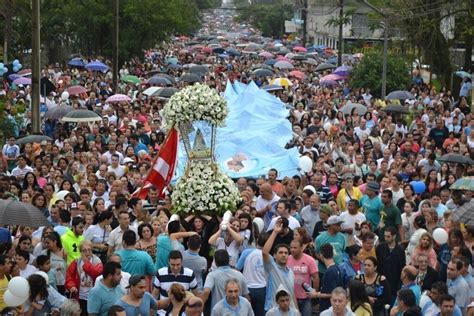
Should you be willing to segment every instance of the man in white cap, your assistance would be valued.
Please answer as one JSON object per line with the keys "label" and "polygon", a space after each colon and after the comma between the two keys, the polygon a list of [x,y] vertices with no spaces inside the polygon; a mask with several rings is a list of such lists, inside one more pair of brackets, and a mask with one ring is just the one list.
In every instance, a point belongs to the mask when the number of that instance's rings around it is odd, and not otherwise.
{"label": "man in white cap", "polygon": [[[341,224],[344,222],[341,217],[336,215],[331,215],[327,222],[328,230],[322,233],[317,237],[315,241],[316,247],[316,251],[319,255],[320,251],[320,247],[325,244],[329,244],[332,245],[334,252],[334,260],[336,264],[340,264],[342,262],[343,256],[346,246],[346,240],[344,234],[341,233]],[[326,271],[326,267],[320,259],[318,265],[318,269],[320,274],[322,274]]]}

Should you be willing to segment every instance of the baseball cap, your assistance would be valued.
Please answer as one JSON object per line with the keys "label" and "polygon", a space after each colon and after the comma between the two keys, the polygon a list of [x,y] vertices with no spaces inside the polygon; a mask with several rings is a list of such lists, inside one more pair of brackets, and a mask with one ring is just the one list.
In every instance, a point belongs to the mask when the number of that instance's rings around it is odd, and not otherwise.
{"label": "baseball cap", "polygon": [[375,192],[379,192],[380,188],[380,186],[377,182],[373,181],[372,181],[368,183],[366,188],[370,190]]}
{"label": "baseball cap", "polygon": [[136,286],[141,280],[145,280],[145,276],[141,275],[134,275],[129,278],[129,285],[126,287],[127,289],[133,286]]}
{"label": "baseball cap", "polygon": [[344,222],[341,217],[336,215],[331,215],[333,216],[330,216],[327,222],[327,225],[336,225],[340,224]]}

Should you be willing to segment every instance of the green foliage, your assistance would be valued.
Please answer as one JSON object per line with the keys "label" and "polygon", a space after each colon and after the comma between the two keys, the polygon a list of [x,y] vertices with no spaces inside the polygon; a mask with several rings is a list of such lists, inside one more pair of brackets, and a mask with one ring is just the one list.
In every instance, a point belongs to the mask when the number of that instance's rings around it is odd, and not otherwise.
{"label": "green foliage", "polygon": [[284,30],[284,24],[285,20],[291,20],[293,16],[293,9],[291,5],[286,4],[282,5],[268,4],[252,4],[252,5],[241,8],[238,19],[241,21],[246,21],[251,23],[255,27],[261,30],[264,36],[273,37],[282,37]]}
{"label": "green foliage", "polygon": [[5,96],[0,96],[0,143],[5,143],[5,140],[12,136],[15,137],[19,136],[14,134],[16,130],[17,132],[17,128],[19,119],[18,117],[8,117],[5,111],[9,97]]}
{"label": "green foliage", "polygon": [[[380,97],[382,84],[383,54],[375,51],[365,54],[365,55],[361,62],[354,67],[351,79],[351,87],[358,88],[366,87],[370,88],[374,96]],[[388,54],[387,71],[387,93],[396,90],[403,90],[407,89],[410,83],[410,69],[405,59],[398,55]]]}
{"label": "green foliage", "polygon": [[[77,52],[87,55],[96,55],[111,56],[112,50],[113,10],[113,0],[49,0],[41,2],[41,37],[42,44],[48,52],[49,58],[54,60],[59,47],[68,47]],[[190,34],[198,30],[201,24],[199,10],[212,8],[220,5],[221,0],[119,0],[119,56],[122,61],[133,56],[141,55],[143,50],[154,46],[171,36],[177,34]],[[10,47],[11,51],[9,55],[21,57],[21,52],[31,48],[31,0],[15,0],[13,4],[12,30]]]}

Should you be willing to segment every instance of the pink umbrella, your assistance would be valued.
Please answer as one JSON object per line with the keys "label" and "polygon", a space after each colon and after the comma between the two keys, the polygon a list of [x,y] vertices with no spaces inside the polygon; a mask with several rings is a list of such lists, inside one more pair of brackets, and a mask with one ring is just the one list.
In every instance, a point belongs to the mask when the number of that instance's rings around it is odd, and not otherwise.
{"label": "pink umbrella", "polygon": [[289,58],[282,56],[278,56],[276,60],[279,61],[286,61],[292,63],[292,59],[291,61]]}
{"label": "pink umbrella", "polygon": [[31,78],[21,77],[18,78],[13,81],[14,84],[19,85],[31,85],[32,81]]}
{"label": "pink umbrella", "polygon": [[293,49],[293,51],[298,52],[307,52],[307,49],[301,46],[295,46]]}
{"label": "pink umbrella", "polygon": [[131,98],[126,95],[122,94],[115,94],[106,99],[106,102],[110,103],[119,102],[130,102],[131,100]]}
{"label": "pink umbrella", "polygon": [[306,76],[303,72],[296,70],[292,71],[287,75],[294,77],[298,79],[303,80],[307,77]]}
{"label": "pink umbrella", "polygon": [[265,51],[260,53],[259,54],[260,57],[268,58],[272,58],[273,56],[274,55],[268,52]]}
{"label": "pink umbrella", "polygon": [[81,86],[77,85],[76,86],[72,86],[67,89],[67,92],[71,95],[77,95],[82,94],[87,92],[87,89]]}
{"label": "pink umbrella", "polygon": [[209,54],[213,53],[213,48],[209,47],[203,47],[201,51],[203,53]]}
{"label": "pink umbrella", "polygon": [[336,74],[330,74],[325,76],[320,79],[320,83],[322,81],[337,81],[344,80],[344,77],[342,77]]}
{"label": "pink umbrella", "polygon": [[22,69],[24,70],[20,70],[18,73],[18,75],[27,75],[31,74],[32,70],[30,69]]}
{"label": "pink umbrella", "polygon": [[186,54],[190,53],[190,51],[186,49],[182,49],[180,50],[179,50],[178,54],[182,55],[186,55]]}

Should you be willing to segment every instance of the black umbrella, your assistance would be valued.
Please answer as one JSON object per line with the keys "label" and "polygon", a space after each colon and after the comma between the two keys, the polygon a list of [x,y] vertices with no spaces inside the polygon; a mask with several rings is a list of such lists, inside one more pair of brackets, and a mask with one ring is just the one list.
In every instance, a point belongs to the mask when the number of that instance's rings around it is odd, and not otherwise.
{"label": "black umbrella", "polygon": [[148,80],[147,83],[147,84],[154,85],[171,85],[172,83],[170,80],[164,77],[158,76],[154,76]]}
{"label": "black umbrella", "polygon": [[0,200],[0,222],[3,225],[17,225],[38,227],[43,226],[49,226],[50,224],[44,214],[36,207],[31,204],[27,203],[20,202],[15,200]]}
{"label": "black umbrella", "polygon": [[437,159],[438,161],[448,163],[454,163],[465,164],[474,165],[474,160],[470,159],[470,157],[463,155],[459,154],[455,154],[451,153],[452,154],[446,154]]}
{"label": "black umbrella", "polygon": [[382,111],[389,113],[408,113],[408,111],[404,106],[395,104],[391,104],[382,109]]}
{"label": "black umbrella", "polygon": [[298,60],[303,61],[307,59],[307,57],[302,55],[295,55],[290,59],[294,60]]}
{"label": "black umbrella", "polygon": [[336,66],[332,64],[328,63],[323,63],[319,65],[318,65],[315,70],[318,72],[321,71],[332,69],[336,68]]}
{"label": "black umbrella", "polygon": [[15,143],[19,145],[22,144],[35,143],[39,143],[44,140],[48,141],[52,141],[52,139],[50,137],[42,135],[29,135],[22,138],[17,139]]}
{"label": "black umbrella", "polygon": [[221,47],[216,47],[218,48],[214,48],[213,51],[213,52],[217,54],[221,54],[225,53],[225,49]]}
{"label": "black umbrella", "polygon": [[253,72],[252,74],[259,78],[264,77],[270,77],[274,75],[273,71],[272,71],[268,69],[258,69],[254,71]]}
{"label": "black umbrella", "polygon": [[47,77],[43,77],[40,81],[40,92],[41,96],[47,96],[52,92],[56,91],[56,87],[55,86]]}
{"label": "black umbrella", "polygon": [[45,118],[54,120],[55,119],[60,119],[70,112],[74,110],[73,107],[65,105],[60,105],[50,109],[45,113]]}
{"label": "black umbrella", "polygon": [[189,72],[192,73],[200,75],[206,75],[209,71],[210,70],[206,67],[202,65],[197,65],[189,68]]}
{"label": "black umbrella", "polygon": [[252,70],[263,69],[273,70],[273,69],[270,65],[264,64],[257,64],[253,66],[252,65]]}
{"label": "black umbrella", "polygon": [[102,119],[98,114],[92,111],[88,110],[74,110],[66,114],[62,119],[62,121],[67,122],[94,122],[101,121]]}
{"label": "black umbrella", "polygon": [[163,98],[169,98],[174,94],[179,91],[178,89],[171,87],[165,87],[167,88],[163,88],[158,92],[154,95]]}
{"label": "black umbrella", "polygon": [[167,74],[161,73],[159,74],[157,74],[153,77],[162,77],[168,79],[171,83],[175,83],[175,78]]}
{"label": "black umbrella", "polygon": [[179,82],[180,81],[188,83],[191,83],[202,82],[202,80],[199,75],[188,73],[187,73],[183,75],[179,78]]}
{"label": "black umbrella", "polygon": [[413,99],[414,97],[410,92],[402,90],[399,90],[391,92],[385,97],[385,99],[390,100],[395,99],[402,100],[409,99]]}

